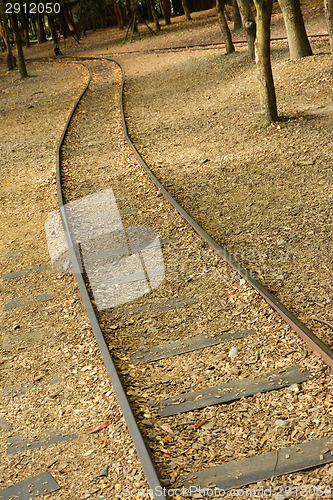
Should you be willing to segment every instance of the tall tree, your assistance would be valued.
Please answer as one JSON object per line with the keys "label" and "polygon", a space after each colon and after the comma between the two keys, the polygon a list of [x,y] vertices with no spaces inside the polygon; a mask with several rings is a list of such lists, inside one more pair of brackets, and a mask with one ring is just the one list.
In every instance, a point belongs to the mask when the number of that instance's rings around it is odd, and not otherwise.
{"label": "tall tree", "polygon": [[232,1],[233,9],[233,14],[232,16],[234,25],[233,27],[234,31],[236,31],[242,28],[242,22],[238,6],[237,1],[238,0],[234,0]]}
{"label": "tall tree", "polygon": [[330,42],[332,58],[333,58],[333,0],[324,0],[325,10],[326,20],[327,22],[327,26],[330,38]]}
{"label": "tall tree", "polygon": [[14,39],[16,47],[18,59],[18,67],[21,80],[22,79],[28,77],[27,69],[26,68],[23,50],[23,48],[21,36],[20,29],[18,24],[17,15],[13,13],[10,16],[13,31],[14,35]]}
{"label": "tall tree", "polygon": [[170,25],[171,23],[171,7],[170,0],[158,0],[160,5],[161,9],[165,22],[166,25]]}
{"label": "tall tree", "polygon": [[61,13],[63,18],[63,22],[64,22],[66,26],[63,26],[64,30],[65,30],[79,43],[80,34],[80,30],[79,26],[75,23],[71,9],[70,5],[65,3],[61,3]]}
{"label": "tall tree", "polygon": [[6,62],[8,70],[13,70],[16,64],[16,58],[14,57],[10,42],[9,35],[9,31],[8,20],[5,13],[5,4],[3,0],[0,0],[0,23],[2,35],[6,46],[7,51]]}
{"label": "tall tree", "polygon": [[181,0],[182,6],[184,10],[185,16],[187,20],[191,20],[190,11],[188,5],[187,0]]}
{"label": "tall tree", "polygon": [[86,34],[86,30],[92,27],[92,29],[96,30],[96,10],[93,2],[89,1],[81,0],[79,4],[79,7],[77,11],[77,15],[84,37]]}
{"label": "tall tree", "polygon": [[261,123],[265,126],[277,120],[277,112],[276,97],[270,58],[270,29],[273,0],[254,0],[255,5],[257,12],[257,34],[255,46],[256,54],[256,60],[258,71],[260,102],[261,116]]}
{"label": "tall tree", "polygon": [[56,47],[58,47],[59,41],[58,33],[55,18],[52,14],[48,14],[48,24],[51,31],[52,37],[53,40]]}
{"label": "tall tree", "polygon": [[286,29],[290,54],[290,58],[293,60],[312,55],[312,50],[306,32],[300,4],[300,0],[278,0],[283,16]]}
{"label": "tall tree", "polygon": [[125,25],[123,13],[121,6],[121,3],[117,0],[113,0],[113,5],[117,20],[118,28],[122,30],[123,28],[124,30],[124,23]]}
{"label": "tall tree", "polygon": [[98,26],[104,28],[106,27],[106,0],[94,0],[96,15],[98,23]]}
{"label": "tall tree", "polygon": [[30,47],[29,28],[29,19],[28,15],[24,12],[24,10],[23,8],[20,14],[22,27],[24,35],[25,45],[28,49]]}
{"label": "tall tree", "polygon": [[150,23],[152,23],[154,20],[151,7],[151,2],[147,0],[146,0],[145,4],[147,11],[147,18],[146,20]]}
{"label": "tall tree", "polygon": [[160,31],[161,30],[159,22],[158,15],[156,10],[154,1],[152,0],[147,0],[148,5],[149,5],[152,16],[154,20],[156,31]]}
{"label": "tall tree", "polygon": [[30,18],[30,27],[32,34],[32,39],[37,39],[37,29],[35,15],[31,15]]}
{"label": "tall tree", "polygon": [[223,36],[226,52],[226,54],[230,54],[235,51],[235,48],[233,44],[230,30],[228,26],[227,20],[225,14],[225,0],[216,0],[216,5],[217,15],[221,31]]}
{"label": "tall tree", "polygon": [[44,15],[39,13],[37,15],[37,35],[38,43],[40,44],[45,43],[47,39],[46,36],[44,24]]}
{"label": "tall tree", "polygon": [[242,21],[243,26],[246,32],[247,41],[248,47],[248,52],[251,59],[255,59],[255,49],[254,45],[256,36],[256,24],[252,10],[249,0],[237,0],[237,2]]}

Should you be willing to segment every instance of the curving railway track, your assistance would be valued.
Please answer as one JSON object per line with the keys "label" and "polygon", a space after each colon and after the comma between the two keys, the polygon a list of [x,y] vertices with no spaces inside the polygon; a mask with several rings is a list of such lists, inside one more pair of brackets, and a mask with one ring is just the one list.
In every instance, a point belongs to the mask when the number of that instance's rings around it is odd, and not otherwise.
{"label": "curving railway track", "polygon": [[[76,59],[87,70],[87,83],[69,117],[57,149],[57,184],[59,209],[48,217],[46,232],[52,264],[60,272],[75,272],[81,295],[102,355],[154,498],[203,496],[218,497],[253,496],[283,498],[333,497],[332,486],[320,472],[333,460],[333,447],[331,403],[333,352],[244,269],[183,210],[153,175],[138,153],[127,134],[123,106],[124,73],[117,62],[104,58]],[[132,484],[124,485],[123,495],[134,498],[140,492]],[[118,108],[118,114],[110,113],[111,107]]]}
{"label": "curving railway track", "polygon": [[[57,153],[57,180],[60,211],[71,258],[84,302],[108,371],[155,499],[164,497],[163,486],[186,495],[206,491],[206,495],[219,494],[278,476],[292,478],[292,473],[326,464],[333,460],[333,447],[329,417],[322,416],[325,425],[316,430],[300,433],[297,427],[298,404],[304,413],[313,410],[313,397],[317,384],[325,386],[333,360],[332,350],[315,336],[222,248],[175,202],[145,164],[127,135],[122,103],[124,76],[122,72],[122,84],[116,83],[126,140],[139,162],[120,169],[104,159],[106,152],[90,141],[88,131],[93,128],[95,137],[111,129],[106,117],[93,119],[88,128],[81,123],[91,115],[98,116],[98,90],[87,94],[90,78],[67,123]],[[116,62],[92,61],[96,80]],[[71,154],[80,147],[82,156],[79,163]],[[266,419],[264,434],[253,427],[260,424]],[[278,491],[283,491],[283,483],[272,480]],[[320,359],[308,355],[307,348],[316,353]],[[234,268],[240,276],[228,272],[228,266]],[[312,404],[305,405],[307,390]],[[233,425],[239,430],[233,442]],[[301,337],[306,348],[289,327]]]}

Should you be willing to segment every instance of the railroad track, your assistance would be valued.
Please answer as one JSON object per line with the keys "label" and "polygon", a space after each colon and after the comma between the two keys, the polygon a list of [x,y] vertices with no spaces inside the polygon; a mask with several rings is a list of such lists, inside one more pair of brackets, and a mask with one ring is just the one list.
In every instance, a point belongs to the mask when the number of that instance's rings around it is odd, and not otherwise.
{"label": "railroad track", "polygon": [[[59,208],[48,220],[46,232],[54,268],[63,271],[75,271],[84,303],[104,360],[154,497],[206,495],[224,496],[224,491],[235,490],[253,495],[301,498],[319,496],[330,498],[333,492],[322,467],[333,460],[330,369],[333,364],[333,352],[287,310],[243,269],[184,212],[157,181],[134,149],[135,157],[123,140],[120,110],[117,119],[108,112],[111,106],[122,105],[123,75],[114,61],[93,58],[85,63],[90,77],[68,120],[57,151],[57,180]],[[60,216],[64,225],[70,257],[67,252],[60,224]],[[125,494],[138,494],[128,486]]]}
{"label": "railroad track", "polygon": [[[93,126],[95,136],[111,129],[106,120],[90,122],[88,128],[81,123],[99,110],[99,102],[91,93],[78,106],[73,124],[66,130],[58,151],[58,184],[59,202],[74,267],[81,268],[77,275],[84,301],[105,361],[155,498],[163,486],[188,492],[236,489],[269,479],[282,494],[285,485],[292,491],[294,477],[291,473],[323,465],[333,460],[333,440],[330,427],[331,422],[320,397],[316,400],[315,391],[329,383],[329,367],[333,366],[332,351],[243,269],[182,210],[153,176],[136,151],[125,130],[125,135],[138,161],[117,170],[111,158],[105,162],[87,135]],[[303,414],[323,408],[320,429],[301,429],[298,404]],[[114,86],[122,105],[119,68],[112,62],[94,62],[95,78],[100,79],[98,72],[109,72],[105,65],[113,66],[118,79]],[[81,147],[81,168],[71,153]],[[302,337],[307,346],[286,326],[285,321]],[[308,348],[317,353],[326,364],[308,352]],[[237,276],[228,270],[230,265],[239,272]],[[283,475],[282,483],[270,478]],[[121,144],[121,156],[128,155]],[[331,494],[330,485],[325,485],[327,494]]]}

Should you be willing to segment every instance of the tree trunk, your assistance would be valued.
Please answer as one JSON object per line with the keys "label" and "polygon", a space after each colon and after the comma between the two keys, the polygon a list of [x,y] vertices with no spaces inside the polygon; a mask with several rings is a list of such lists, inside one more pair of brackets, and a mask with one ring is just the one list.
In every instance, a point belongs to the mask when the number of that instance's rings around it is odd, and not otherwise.
{"label": "tree trunk", "polygon": [[139,33],[138,27],[137,26],[138,22],[140,22],[142,21],[141,17],[141,13],[140,13],[138,4],[138,0],[131,0],[130,4],[131,8],[131,15],[134,16],[135,24],[135,31]]}
{"label": "tree trunk", "polygon": [[21,21],[23,29],[25,44],[28,49],[30,47],[29,28],[29,22],[28,18],[23,9],[22,8],[21,17]]}
{"label": "tree trunk", "polygon": [[216,0],[216,7],[219,24],[223,36],[226,52],[226,54],[230,54],[236,51],[233,44],[231,35],[225,15],[225,0]]}
{"label": "tree trunk", "polygon": [[273,0],[254,0],[257,12],[257,34],[255,46],[256,52],[256,62],[258,71],[261,117],[261,122],[263,126],[265,126],[277,120],[277,112],[276,97],[270,58],[270,28]]}
{"label": "tree trunk", "polygon": [[80,31],[77,25],[74,20],[70,6],[62,2],[61,6],[63,14],[64,19],[69,31],[69,33],[79,44],[80,35]]}
{"label": "tree trunk", "polygon": [[62,5],[66,22],[70,30],[75,32],[76,30],[76,26],[73,18],[71,9],[70,8],[66,3],[62,4]]}
{"label": "tree trunk", "polygon": [[237,0],[237,2],[242,20],[242,24],[246,32],[248,48],[249,58],[254,59],[255,57],[255,49],[254,45],[256,36],[256,23],[254,17],[249,0]]}
{"label": "tree trunk", "polygon": [[41,44],[46,42],[46,35],[44,26],[43,15],[38,13],[37,16],[37,35],[38,43]]}
{"label": "tree trunk", "polygon": [[155,26],[156,31],[160,31],[161,30],[160,26],[157,12],[153,0],[148,0],[148,4],[150,7],[151,12],[154,20]]}
{"label": "tree trunk", "polygon": [[312,55],[312,51],[306,32],[300,5],[300,0],[278,0],[283,16],[286,29],[290,54],[290,58],[293,60]]}
{"label": "tree trunk", "polygon": [[48,23],[51,31],[52,37],[53,40],[56,47],[58,47],[58,44],[59,42],[57,29],[55,21],[52,16],[53,15],[48,15]]}
{"label": "tree trunk", "polygon": [[151,3],[152,2],[148,0],[146,1],[147,15],[147,21],[150,23],[154,22],[154,18],[152,12]]}
{"label": "tree trunk", "polygon": [[11,21],[12,27],[14,34],[14,39],[16,47],[18,59],[18,67],[21,80],[22,79],[28,77],[28,75],[25,63],[21,38],[20,31],[17,19],[16,14],[11,14]]}
{"label": "tree trunk", "polygon": [[166,12],[167,14],[168,24],[171,24],[171,12],[172,14],[171,0],[162,0],[165,6]]}
{"label": "tree trunk", "polygon": [[190,12],[188,7],[187,0],[181,0],[182,6],[185,14],[186,20],[191,20]]}
{"label": "tree trunk", "polygon": [[124,29],[124,20],[122,11],[120,3],[116,0],[113,0],[113,5],[117,20],[118,28],[122,30]]}
{"label": "tree trunk", "polygon": [[332,57],[333,59],[333,0],[324,0],[326,18],[328,31],[329,32],[331,51]]}
{"label": "tree trunk", "polygon": [[233,0],[233,21],[234,25],[233,27],[234,31],[236,31],[242,28],[242,22],[239,10],[238,5],[236,0]]}
{"label": "tree trunk", "polygon": [[11,45],[10,44],[9,33],[9,29],[6,16],[5,13],[5,4],[0,0],[0,9],[1,17],[0,15],[1,23],[1,29],[3,37],[6,47],[7,51],[6,62],[8,70],[13,70],[16,64],[16,60],[13,54]]}
{"label": "tree trunk", "polygon": [[125,12],[125,17],[126,17],[124,25],[127,26],[130,22],[131,18],[130,1],[131,0],[124,0]]}
{"label": "tree trunk", "polygon": [[37,39],[37,31],[35,15],[31,15],[33,16],[30,16],[30,25],[33,36],[32,39]]}
{"label": "tree trunk", "polygon": [[159,2],[161,9],[165,22],[166,25],[170,25],[171,23],[171,8],[170,1],[168,0],[159,0]]}

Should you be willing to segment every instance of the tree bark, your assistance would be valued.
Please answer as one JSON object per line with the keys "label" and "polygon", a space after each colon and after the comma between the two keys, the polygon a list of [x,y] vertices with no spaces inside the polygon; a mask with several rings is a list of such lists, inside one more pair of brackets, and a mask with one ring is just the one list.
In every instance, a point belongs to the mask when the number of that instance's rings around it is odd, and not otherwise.
{"label": "tree bark", "polygon": [[233,8],[233,22],[234,24],[233,28],[235,32],[236,31],[242,28],[242,22],[238,5],[236,0],[233,0],[233,4],[232,2]]}
{"label": "tree bark", "polygon": [[172,14],[171,0],[162,0],[165,6],[166,11],[168,20],[168,24],[171,24],[171,12]]}
{"label": "tree bark", "polygon": [[30,16],[30,25],[32,33],[33,34],[32,39],[37,39],[37,31],[35,15],[31,15],[33,16]]}
{"label": "tree bark", "polygon": [[118,28],[122,30],[124,29],[124,20],[122,11],[121,6],[117,0],[113,0],[113,5],[117,20]]}
{"label": "tree bark", "polygon": [[216,0],[216,7],[219,24],[223,36],[226,52],[226,54],[230,54],[234,52],[235,52],[235,48],[233,44],[231,34],[225,15],[225,0]]}
{"label": "tree bark", "polygon": [[168,0],[159,0],[159,2],[161,9],[165,22],[166,25],[170,25],[171,23],[171,8],[170,1]]}
{"label": "tree bark", "polygon": [[181,0],[182,6],[185,14],[186,20],[191,20],[190,12],[188,7],[187,0]]}
{"label": "tree bark", "polygon": [[28,49],[30,47],[29,28],[29,20],[26,13],[25,13],[23,9],[22,8],[21,17],[21,21],[23,29],[25,44]]}
{"label": "tree bark", "polygon": [[326,19],[328,31],[330,39],[331,53],[333,59],[333,0],[324,0],[325,10]]}
{"label": "tree bark", "polygon": [[12,48],[10,44],[9,33],[9,29],[7,19],[5,13],[5,3],[0,0],[0,12],[1,29],[4,41],[6,46],[7,51],[6,62],[8,71],[9,70],[13,70],[16,64],[16,59],[13,54]]}
{"label": "tree bark", "polygon": [[46,35],[44,26],[43,15],[38,13],[37,16],[37,35],[38,43],[41,44],[46,42]]}
{"label": "tree bark", "polygon": [[160,31],[161,29],[159,22],[158,15],[153,0],[148,0],[148,4],[150,7],[151,12],[154,20],[155,26],[156,31]]}
{"label": "tree bark", "polygon": [[61,3],[61,11],[63,14],[63,19],[65,20],[66,26],[67,24],[69,34],[75,39],[77,43],[79,43],[80,35],[80,30],[78,26],[75,22],[73,16],[70,6],[64,3]]}
{"label": "tree bark", "polygon": [[154,18],[152,13],[151,2],[150,0],[146,0],[147,16],[147,21],[150,23],[154,22]]}
{"label": "tree bark", "polygon": [[249,58],[254,59],[255,57],[255,49],[254,45],[256,36],[256,23],[254,17],[249,0],[237,0],[237,2],[242,21],[242,24],[246,32],[248,48]]}
{"label": "tree bark", "polygon": [[28,77],[27,69],[26,68],[23,50],[21,36],[16,14],[11,14],[11,21],[12,27],[14,34],[14,39],[16,47],[18,59],[18,67],[21,80],[22,79]]}
{"label": "tree bark", "polygon": [[259,88],[260,99],[261,121],[262,125],[265,126],[277,120],[277,112],[276,97],[270,58],[270,28],[273,0],[254,0],[257,12],[257,34],[255,46],[256,52],[256,62],[258,70]]}
{"label": "tree bark", "polygon": [[140,35],[138,27],[138,23],[139,21],[141,22],[142,21],[141,16],[139,9],[138,2],[137,0],[131,0],[130,2],[131,14],[133,18],[134,26],[134,31],[138,33],[140,37]]}
{"label": "tree bark", "polygon": [[303,57],[312,55],[312,51],[305,28],[299,0],[278,0],[283,16],[286,29],[291,60],[295,60]]}
{"label": "tree bark", "polygon": [[125,12],[126,16],[125,23],[123,23],[127,26],[130,22],[131,18],[131,13],[130,0],[124,0]]}
{"label": "tree bark", "polygon": [[58,35],[56,24],[56,23],[52,15],[48,15],[48,23],[51,31],[52,37],[52,38],[56,47],[58,47],[59,40]]}

